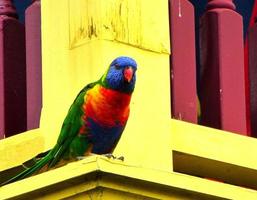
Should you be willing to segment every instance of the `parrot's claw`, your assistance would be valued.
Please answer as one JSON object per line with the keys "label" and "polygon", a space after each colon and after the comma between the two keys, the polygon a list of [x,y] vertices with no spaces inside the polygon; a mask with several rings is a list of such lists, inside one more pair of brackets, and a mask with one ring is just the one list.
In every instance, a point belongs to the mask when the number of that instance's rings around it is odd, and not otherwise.
{"label": "parrot's claw", "polygon": [[125,160],[124,156],[121,156],[116,159],[123,161]]}
{"label": "parrot's claw", "polygon": [[111,159],[116,159],[116,157],[112,154],[108,153],[110,154],[103,154],[103,156],[108,157],[106,158],[110,159],[113,158]]}
{"label": "parrot's claw", "polygon": [[115,159],[119,160],[124,161],[125,157],[124,159],[124,156],[117,157],[112,154],[103,154],[103,156],[107,157],[109,159]]}

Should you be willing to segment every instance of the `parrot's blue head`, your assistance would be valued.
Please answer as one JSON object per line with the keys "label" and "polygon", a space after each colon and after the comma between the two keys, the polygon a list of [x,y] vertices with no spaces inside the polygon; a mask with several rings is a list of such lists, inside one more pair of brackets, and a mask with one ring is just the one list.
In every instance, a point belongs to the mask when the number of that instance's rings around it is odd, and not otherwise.
{"label": "parrot's blue head", "polygon": [[103,80],[106,85],[110,88],[121,92],[128,93],[132,93],[134,89],[136,80],[136,76],[137,64],[135,60],[129,57],[127,57],[121,56],[123,57],[119,57],[112,61],[108,70],[106,74],[104,75]]}

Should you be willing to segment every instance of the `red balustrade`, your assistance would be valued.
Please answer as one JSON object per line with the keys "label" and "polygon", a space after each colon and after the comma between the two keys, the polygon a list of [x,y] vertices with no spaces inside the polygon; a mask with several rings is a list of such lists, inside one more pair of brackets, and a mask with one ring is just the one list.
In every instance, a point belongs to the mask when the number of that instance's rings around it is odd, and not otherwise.
{"label": "red balustrade", "polygon": [[0,138],[12,135],[26,130],[26,72],[25,49],[25,32],[24,25],[20,23],[17,19],[17,14],[14,6],[11,0],[0,0]]}
{"label": "red balustrade", "polygon": [[171,46],[171,82],[172,116],[175,118],[183,120],[188,122],[197,123],[197,107],[196,84],[196,73],[195,50],[195,42],[194,9],[192,5],[189,1],[185,0],[170,0],[170,24]]}
{"label": "red balustrade", "polygon": [[248,36],[245,43],[245,64],[247,69],[249,66],[249,74],[246,74],[249,76],[249,80],[250,100],[250,107],[251,127],[251,134],[253,137],[257,137],[257,26],[256,22],[257,16],[257,1],[255,1],[253,10],[249,25],[249,30]]}
{"label": "red balustrade", "polygon": [[249,125],[247,114],[245,82],[244,60],[243,41],[243,31],[242,18],[239,14],[235,12],[235,6],[231,0],[209,0],[205,14],[202,17],[200,23],[200,40],[201,72],[200,95],[202,116],[201,114],[201,124],[212,127],[234,132],[245,135],[249,133],[248,126]]}
{"label": "red balustrade", "polygon": [[40,0],[33,0],[33,4],[26,9],[25,17],[26,33],[26,54],[27,70],[26,68],[27,76],[27,128],[28,130],[40,127],[39,126],[42,103],[42,73],[41,50],[41,5]]}

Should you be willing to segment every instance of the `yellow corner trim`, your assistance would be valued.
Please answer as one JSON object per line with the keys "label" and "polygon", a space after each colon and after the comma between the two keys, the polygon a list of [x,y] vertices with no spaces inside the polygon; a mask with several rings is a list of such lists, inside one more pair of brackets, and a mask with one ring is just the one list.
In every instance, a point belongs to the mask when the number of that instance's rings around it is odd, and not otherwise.
{"label": "yellow corner trim", "polygon": [[43,199],[57,199],[68,198],[77,199],[78,196],[87,196],[89,191],[93,191],[100,188],[123,192],[120,194],[124,195],[128,193],[150,198],[165,199],[189,199],[257,199],[257,191],[242,188],[191,176],[175,173],[129,165],[122,161],[109,159],[102,156],[92,156],[80,161],[71,163],[63,167],[10,184],[0,188],[1,198],[5,199],[12,198],[26,198],[29,194],[30,199],[40,198]]}

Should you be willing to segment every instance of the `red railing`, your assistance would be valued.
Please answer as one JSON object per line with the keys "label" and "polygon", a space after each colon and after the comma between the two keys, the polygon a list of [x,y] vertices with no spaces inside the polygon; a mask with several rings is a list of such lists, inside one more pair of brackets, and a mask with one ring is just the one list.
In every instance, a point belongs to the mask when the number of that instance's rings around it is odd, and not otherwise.
{"label": "red railing", "polygon": [[171,103],[173,118],[180,119],[189,122],[193,123],[197,123],[197,106],[196,83],[196,70],[195,51],[194,10],[193,6],[186,0],[170,0],[170,16],[171,60],[171,89],[172,105]]}
{"label": "red railing", "polygon": [[[243,29],[242,18],[236,11],[235,5],[232,0],[209,0],[205,12],[200,20],[200,68],[200,77],[198,77],[200,84],[198,95],[200,100],[201,114],[199,123],[206,126],[230,131],[244,135],[251,135],[250,116],[250,107],[248,71],[248,65],[244,63]],[[195,62],[194,57],[187,54],[194,52],[194,43],[187,40],[194,40],[192,33],[193,26],[192,21],[194,9],[190,4],[188,0],[170,0],[171,4],[170,10],[171,22],[171,38],[172,44],[171,48],[172,70],[172,95],[173,117],[178,118],[177,113],[183,113],[182,120],[191,121],[192,117],[197,115],[196,111],[180,105],[188,105],[194,102],[192,107],[197,106],[195,101],[190,100],[195,98],[196,79],[194,78],[196,69],[194,64]],[[257,62],[257,55],[251,58]],[[257,50],[250,49],[251,54]],[[252,38],[257,39],[257,35]],[[255,79],[250,76],[250,80]],[[187,61],[181,60],[182,59],[187,59]],[[257,89],[254,94],[257,94]]]}
{"label": "red railing", "polygon": [[36,1],[26,10],[26,34],[25,31],[25,26],[18,21],[16,11],[14,6],[12,0],[0,0],[0,138],[7,137],[39,126],[40,110],[42,105],[41,100],[41,54],[40,5],[40,1]]}
{"label": "red railing", "polygon": [[[209,0],[205,12],[200,21],[200,63],[201,69],[200,77],[196,77],[195,35],[194,8],[188,0],[170,0],[170,24],[171,46],[171,104],[173,117],[192,123],[196,123],[245,135],[257,136],[257,112],[255,108],[257,100],[257,81],[256,75],[257,53],[257,25],[252,22],[249,35],[249,75],[248,71],[248,59],[244,62],[244,58],[248,58],[248,45],[244,55],[242,18],[236,11],[232,0]],[[0,35],[0,131],[0,138],[7,137],[22,131],[39,127],[40,114],[42,105],[41,38],[41,24],[40,1],[36,0],[26,11],[26,34],[23,24],[19,23],[16,17],[16,13],[11,0],[0,0],[0,24],[1,28]],[[198,103],[196,82],[197,78],[200,83],[198,94],[201,106]],[[198,107],[201,107],[201,115],[197,116]],[[257,14],[257,4],[255,9]]]}
{"label": "red railing", "polygon": [[0,131],[1,137],[3,137],[3,133],[7,136],[21,132],[26,130],[26,70],[25,47],[25,29],[24,25],[20,23],[17,19],[17,13],[10,0],[1,0],[0,3],[0,71]]}
{"label": "red railing", "polygon": [[41,55],[41,5],[40,0],[33,0],[34,3],[26,9],[25,17],[26,27],[26,52],[27,70],[26,76],[27,82],[26,80],[27,92],[27,128],[28,130],[40,127],[39,126],[42,103],[42,71],[41,64],[42,66]]}
{"label": "red railing", "polygon": [[247,130],[248,126],[246,104],[246,92],[245,88],[246,84],[245,76],[244,61],[243,32],[243,27],[242,18],[235,10],[235,6],[231,0],[223,1],[217,0],[213,0],[208,2],[206,13],[201,17],[200,32],[200,50],[201,66],[202,70],[199,93],[202,113],[201,120],[201,124],[246,135],[248,134],[249,130]]}
{"label": "red railing", "polygon": [[255,137],[257,137],[257,89],[257,26],[256,22],[257,16],[257,1],[255,1],[251,19],[250,20],[248,33],[249,31],[249,33],[245,43],[245,62],[247,67],[249,64],[249,73],[247,74],[249,77],[249,85],[250,103],[250,107],[251,131],[251,135]]}

